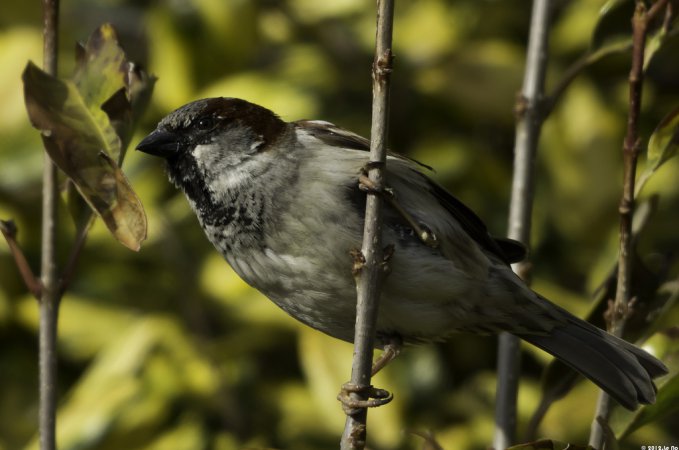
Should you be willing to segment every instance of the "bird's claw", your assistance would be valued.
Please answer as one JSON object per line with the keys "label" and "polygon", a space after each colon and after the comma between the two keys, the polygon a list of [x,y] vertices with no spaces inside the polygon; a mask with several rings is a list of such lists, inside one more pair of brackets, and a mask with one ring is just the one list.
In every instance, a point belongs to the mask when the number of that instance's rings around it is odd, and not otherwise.
{"label": "bird's claw", "polygon": [[[354,415],[362,409],[378,407],[391,402],[393,398],[393,394],[386,390],[377,388],[373,386],[359,386],[350,382],[342,385],[341,391],[336,398],[342,403],[342,408],[346,415]],[[356,399],[351,396],[352,393],[356,393],[366,395],[368,399]]]}
{"label": "bird's claw", "polygon": [[439,244],[437,237],[429,228],[428,226],[422,223],[418,223],[419,229],[416,230],[421,241],[426,245],[431,248],[438,248]]}
{"label": "bird's claw", "polygon": [[392,189],[388,187],[378,187],[366,174],[362,173],[359,176],[359,189],[364,192],[375,194],[383,195],[385,198],[389,199],[394,197],[394,193]]}

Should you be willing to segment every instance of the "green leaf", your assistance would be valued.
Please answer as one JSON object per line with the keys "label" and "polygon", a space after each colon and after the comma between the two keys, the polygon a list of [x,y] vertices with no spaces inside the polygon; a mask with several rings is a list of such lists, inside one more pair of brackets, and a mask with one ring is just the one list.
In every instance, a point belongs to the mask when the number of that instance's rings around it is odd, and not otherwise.
{"label": "green leaf", "polygon": [[[657,330],[666,310],[672,307],[679,298],[679,284],[675,281],[664,282],[668,274],[669,262],[651,265],[639,256],[636,244],[656,210],[658,199],[654,196],[639,204],[634,215],[632,231],[632,239],[633,243],[632,254],[633,261],[631,279],[632,297],[636,298],[633,308],[634,313],[628,320],[625,327],[624,338],[631,342],[643,342]],[[556,401],[566,396],[577,382],[584,378],[558,359],[553,359],[543,372],[541,383],[541,400],[530,421],[531,429],[536,429],[551,405]],[[596,293],[596,297],[585,319],[589,322],[601,328],[605,328],[604,313],[608,307],[608,300],[615,298],[618,266],[615,260],[606,279]],[[660,258],[656,253],[655,258]]]}
{"label": "green leaf", "polygon": [[665,39],[667,34],[665,29],[661,27],[661,29],[654,33],[647,39],[645,47],[644,55],[644,59],[643,70],[646,71],[653,57],[661,47]]}
{"label": "green leaf", "polygon": [[592,36],[591,50],[594,51],[614,43],[618,43],[623,40],[631,40],[631,31],[630,20],[634,12],[634,2],[630,0],[609,0],[601,7],[599,15],[599,19],[595,26]]}
{"label": "green leaf", "polygon": [[[72,79],[82,97],[83,103],[89,107],[96,124],[104,128],[106,133],[111,133],[115,134],[115,130],[109,126],[110,122],[101,107],[106,102],[117,92],[125,87],[125,76],[127,65],[124,53],[118,45],[115,32],[110,24],[105,24],[95,31],[89,38],[86,44],[78,52],[76,69]],[[113,159],[118,160],[121,150],[121,141],[107,149],[109,154]]]}
{"label": "green leaf", "polygon": [[679,147],[679,107],[672,111],[662,120],[653,133],[649,141],[645,168],[636,183],[635,196],[638,196],[644,186],[650,178],[662,165],[676,154]]}
{"label": "green leaf", "polygon": [[[646,42],[645,48],[643,69],[646,71],[655,54],[660,50],[665,42],[666,42],[672,28],[672,23],[677,17],[676,13],[674,13],[672,18],[669,19],[666,17],[661,26],[652,32]],[[660,14],[673,11],[670,5],[666,5],[666,10]]]}
{"label": "green leaf", "polygon": [[[114,148],[110,155],[120,166],[131,137],[133,124],[136,123],[148,104],[156,78],[147,74],[136,65],[128,61],[123,50],[119,45],[115,29],[109,24],[104,24],[91,35],[85,45],[77,45],[77,64],[73,79],[86,104],[92,107],[92,114],[99,116],[106,115],[121,142],[120,148]],[[102,124],[104,119],[100,117]]]}
{"label": "green leaf", "polygon": [[621,436],[625,436],[645,425],[649,423],[657,421],[679,410],[679,372],[674,371],[663,385],[659,389],[656,402],[652,405],[648,405],[641,408],[623,432]]}
{"label": "green leaf", "polygon": [[22,76],[27,110],[33,126],[41,131],[47,152],[58,167],[72,179],[78,190],[94,211],[101,216],[109,229],[121,243],[134,250],[138,250],[142,241],[146,238],[146,219],[141,203],[115,162],[111,159],[111,155],[121,155],[121,142],[106,114],[95,112],[101,108],[85,103],[85,99],[74,82],[60,80],[49,75],[29,62]]}
{"label": "green leaf", "polygon": [[612,428],[620,440],[645,425],[662,419],[679,410],[679,337],[670,332],[663,334],[659,334],[654,339],[659,341],[668,349],[662,359],[669,369],[669,374],[660,379],[657,383],[658,387],[656,402],[651,405],[646,405],[633,412],[627,411],[617,407],[614,411],[610,421]]}
{"label": "green leaf", "polygon": [[[113,340],[110,335],[104,346],[90,363],[86,371],[59,406],[59,420],[57,432],[60,448],[69,449],[102,448],[146,448],[145,441],[154,438],[167,428],[177,426],[172,407],[184,404],[199,404],[217,396],[220,384],[219,373],[203,355],[197,346],[187,338],[188,334],[178,321],[159,315],[149,315],[136,318],[132,315],[121,328]],[[24,448],[38,449],[38,438]],[[129,445],[129,435],[134,435],[139,445]],[[198,443],[181,448],[206,448]],[[119,311],[124,316],[128,311]]]}

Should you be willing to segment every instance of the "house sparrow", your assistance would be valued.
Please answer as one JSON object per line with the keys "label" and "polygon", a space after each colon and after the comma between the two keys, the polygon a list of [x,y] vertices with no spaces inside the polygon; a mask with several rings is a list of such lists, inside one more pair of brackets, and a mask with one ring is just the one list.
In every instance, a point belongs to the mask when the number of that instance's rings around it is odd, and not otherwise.
{"label": "house sparrow", "polygon": [[[354,339],[356,292],[349,252],[361,247],[366,194],[356,182],[368,160],[369,141],[324,121],[285,122],[266,108],[235,98],[209,98],[192,102],[171,113],[136,148],[142,152],[165,158],[170,181],[183,190],[209,240],[244,281],[256,288],[294,318],[331,336],[350,342]],[[655,401],[656,390],[652,379],[668,372],[664,365],[648,353],[576,317],[532,291],[512,271],[509,264],[525,257],[525,249],[515,241],[491,237],[482,221],[471,210],[423,173],[424,167],[413,161],[390,153],[386,164],[387,182],[395,200],[384,207],[383,241],[394,246],[389,275],[383,283],[377,326],[376,345],[381,348],[397,339],[409,344],[446,339],[456,332],[487,334],[507,331],[558,357],[597,384],[627,409]],[[422,228],[435,238],[434,243],[422,239]]]}

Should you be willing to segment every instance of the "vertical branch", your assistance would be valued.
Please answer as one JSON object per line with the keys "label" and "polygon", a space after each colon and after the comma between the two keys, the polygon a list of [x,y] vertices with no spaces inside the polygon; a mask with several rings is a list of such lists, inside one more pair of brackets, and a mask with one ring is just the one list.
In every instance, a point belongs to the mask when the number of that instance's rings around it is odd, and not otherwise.
{"label": "vertical branch", "polygon": [[[386,154],[387,124],[389,101],[389,84],[392,67],[392,54],[391,50],[394,6],[394,0],[377,0],[377,21],[375,57],[372,69],[373,89],[370,161],[368,175],[375,188],[373,192],[367,195],[362,251],[362,257],[357,268],[357,306],[351,383],[360,389],[350,395],[356,400],[367,400],[367,396],[359,390],[370,387],[373,350],[375,341],[375,329],[379,304],[381,280],[384,274],[384,260],[381,235],[382,211],[381,199],[376,194],[384,186]],[[348,415],[341,443],[341,449],[363,449],[366,441],[367,408],[358,408],[354,414]]]}
{"label": "vertical branch", "polygon": [[[648,26],[651,20],[668,4],[668,0],[658,0],[648,11],[643,1],[638,0],[632,20],[632,61],[629,77],[629,102],[627,128],[622,151],[623,163],[623,186],[619,209],[620,221],[618,266],[616,296],[607,316],[609,320],[608,326],[609,332],[619,337],[622,336],[629,311],[631,298],[630,289],[632,230],[632,222],[634,211],[634,196],[637,160],[641,149],[640,137],[638,133],[643,86],[645,48]],[[599,397],[590,435],[590,445],[596,448],[602,448],[606,435],[603,424],[607,423],[614,403],[606,393],[601,392]]]}
{"label": "vertical branch", "polygon": [[620,221],[619,261],[615,304],[609,327],[612,334],[621,337],[624,329],[630,295],[631,257],[630,259],[632,218],[634,209],[634,191],[637,160],[640,149],[640,144],[638,132],[642,93],[644,52],[647,24],[645,14],[645,8],[643,2],[638,2],[633,19],[633,43],[632,66],[629,76],[629,108],[627,124],[627,130],[623,146],[623,190],[619,207]]}
{"label": "vertical branch", "polygon": [[[516,108],[517,119],[515,141],[514,169],[510,207],[508,236],[529,246],[530,237],[534,182],[534,161],[545,112],[542,104],[544,97],[544,83],[546,70],[550,4],[550,0],[534,0],[532,11],[526,66],[522,90]],[[494,449],[504,449],[511,445],[515,439],[516,423],[516,406],[520,365],[520,347],[518,337],[503,332],[499,337],[498,360],[498,375],[495,418],[496,425],[493,443]],[[527,282],[530,276],[530,267],[527,260],[514,265],[515,272]]]}
{"label": "vertical branch", "polygon": [[[46,152],[43,176],[42,228],[41,278],[43,287],[39,303],[40,312],[39,345],[40,397],[39,424],[40,446],[41,450],[52,450],[56,448],[56,407],[57,361],[56,344],[59,295],[55,248],[58,198],[57,170]],[[44,70],[53,76],[57,75],[58,24],[59,0],[43,0]]]}

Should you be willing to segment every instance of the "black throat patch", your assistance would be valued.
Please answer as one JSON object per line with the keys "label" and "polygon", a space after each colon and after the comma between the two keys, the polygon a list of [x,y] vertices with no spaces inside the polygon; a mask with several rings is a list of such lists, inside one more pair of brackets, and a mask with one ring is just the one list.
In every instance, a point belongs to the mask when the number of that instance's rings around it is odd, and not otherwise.
{"label": "black throat patch", "polygon": [[200,171],[194,158],[186,154],[176,158],[168,159],[167,164],[168,177],[173,184],[182,190],[191,202],[193,202],[196,211],[203,226],[226,226],[233,222],[236,212],[232,205],[228,205],[215,201]]}

